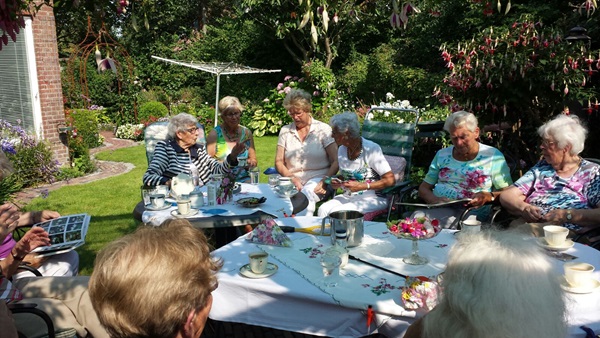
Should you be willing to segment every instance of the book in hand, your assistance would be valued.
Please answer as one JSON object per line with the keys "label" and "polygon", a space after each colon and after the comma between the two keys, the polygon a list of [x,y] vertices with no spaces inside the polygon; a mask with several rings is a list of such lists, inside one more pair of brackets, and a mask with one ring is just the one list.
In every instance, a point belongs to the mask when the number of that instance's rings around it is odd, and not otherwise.
{"label": "book in hand", "polygon": [[48,232],[51,244],[47,246],[38,247],[31,252],[37,253],[41,257],[64,253],[72,250],[84,244],[91,216],[87,214],[76,214],[64,216],[33,225],[44,228],[45,231]]}

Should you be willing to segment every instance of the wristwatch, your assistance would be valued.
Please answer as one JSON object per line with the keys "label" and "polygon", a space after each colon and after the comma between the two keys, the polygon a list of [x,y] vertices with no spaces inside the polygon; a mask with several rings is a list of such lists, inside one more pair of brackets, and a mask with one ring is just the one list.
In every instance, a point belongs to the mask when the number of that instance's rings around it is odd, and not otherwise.
{"label": "wristwatch", "polygon": [[571,210],[567,210],[566,215],[566,219],[567,221],[571,221],[573,218],[573,214],[572,216]]}

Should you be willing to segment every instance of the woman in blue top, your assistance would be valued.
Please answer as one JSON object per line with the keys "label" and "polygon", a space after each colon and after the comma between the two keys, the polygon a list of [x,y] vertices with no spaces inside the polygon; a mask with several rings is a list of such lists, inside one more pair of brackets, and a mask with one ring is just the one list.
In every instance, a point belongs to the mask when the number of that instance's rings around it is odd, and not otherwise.
{"label": "woman in blue top", "polygon": [[[480,206],[495,199],[499,195],[501,190],[511,185],[512,181],[509,168],[502,153],[497,149],[478,142],[479,131],[477,118],[471,113],[463,111],[453,113],[447,118],[443,129],[449,133],[453,145],[438,151],[431,164],[424,180],[419,187],[419,197],[429,204],[443,203],[455,200],[468,198],[472,199],[468,204],[472,206]],[[453,226],[457,217],[465,210],[461,208],[443,207],[418,211],[431,218],[437,218],[444,227]],[[486,210],[477,210],[477,218],[483,218],[487,214]]]}

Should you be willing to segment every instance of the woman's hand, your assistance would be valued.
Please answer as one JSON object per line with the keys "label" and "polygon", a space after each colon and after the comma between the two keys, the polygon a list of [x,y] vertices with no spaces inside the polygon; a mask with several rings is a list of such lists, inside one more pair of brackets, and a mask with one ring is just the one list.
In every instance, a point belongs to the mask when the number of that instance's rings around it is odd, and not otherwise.
{"label": "woman's hand", "polygon": [[36,219],[36,223],[44,222],[50,220],[55,219],[61,217],[60,213],[56,212],[58,211],[46,210],[42,210],[44,211],[41,211],[39,216],[39,220]]}
{"label": "woman's hand", "polygon": [[13,250],[15,250],[17,256],[22,257],[29,253],[37,247],[50,245],[50,241],[48,233],[44,229],[40,227],[34,227],[26,233],[16,244]]}
{"label": "woman's hand", "polygon": [[326,185],[322,179],[317,185],[314,190],[315,193],[319,195],[323,195],[326,194],[327,190],[326,189]]}
{"label": "woman's hand", "polygon": [[352,192],[357,192],[365,190],[365,184],[367,183],[360,182],[356,180],[349,180],[351,181],[346,181],[341,184],[344,188],[348,189]]}
{"label": "woman's hand", "polygon": [[543,216],[541,218],[542,221],[547,222],[551,222],[561,224],[569,222],[570,223],[572,223],[567,220],[567,210],[565,209],[555,209],[551,210]]}
{"label": "woman's hand", "polygon": [[520,216],[527,222],[540,222],[542,219],[541,208],[528,204],[527,203],[523,209],[522,208],[521,214]]}
{"label": "woman's hand", "polygon": [[475,194],[474,194],[471,201],[468,204],[469,206],[478,207],[493,201],[493,197],[492,193],[488,192],[479,192]]}
{"label": "woman's hand", "polygon": [[18,225],[21,213],[16,206],[10,203],[6,203],[0,206],[0,242],[2,242],[6,236],[13,232]]}
{"label": "woman's hand", "polygon": [[301,179],[297,177],[293,176],[291,179],[291,181],[295,186],[298,191],[301,191],[303,187],[303,184]]}
{"label": "woman's hand", "polygon": [[236,157],[247,149],[246,141],[241,143],[239,142],[232,148],[231,153],[231,155]]}
{"label": "woman's hand", "polygon": [[257,166],[258,163],[257,162],[256,158],[248,158],[247,160],[247,164],[249,168],[253,168]]}

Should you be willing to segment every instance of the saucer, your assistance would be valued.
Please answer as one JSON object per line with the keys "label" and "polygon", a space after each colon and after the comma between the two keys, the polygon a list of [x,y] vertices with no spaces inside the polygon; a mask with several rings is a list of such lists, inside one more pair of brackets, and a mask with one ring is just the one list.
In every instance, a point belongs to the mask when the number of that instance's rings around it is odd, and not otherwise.
{"label": "saucer", "polygon": [[257,274],[251,271],[249,263],[243,266],[239,269],[240,274],[245,277],[254,279],[265,278],[270,276],[274,274],[278,271],[278,267],[276,264],[269,262],[264,272],[260,274]]}
{"label": "saucer", "polygon": [[190,212],[188,214],[184,215],[180,214],[178,210],[177,209],[172,211],[171,210],[171,215],[177,218],[184,218],[196,215],[198,213],[198,209],[190,208]]}
{"label": "saucer", "polygon": [[165,203],[162,207],[158,208],[153,207],[150,203],[150,205],[146,205],[145,208],[147,210],[154,211],[158,211],[165,210],[172,207],[172,204],[167,202],[165,202]]}
{"label": "saucer", "polygon": [[570,239],[566,239],[564,243],[563,244],[558,246],[549,245],[545,238],[541,237],[537,239],[537,243],[544,248],[548,250],[555,251],[564,251],[574,246],[574,242]]}
{"label": "saucer", "polygon": [[600,289],[600,281],[599,281],[595,279],[592,280],[592,285],[591,285],[584,287],[577,287],[573,286],[567,282],[563,275],[561,279],[561,288],[566,291],[572,293],[580,294],[584,294],[591,293]]}

